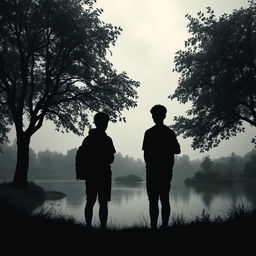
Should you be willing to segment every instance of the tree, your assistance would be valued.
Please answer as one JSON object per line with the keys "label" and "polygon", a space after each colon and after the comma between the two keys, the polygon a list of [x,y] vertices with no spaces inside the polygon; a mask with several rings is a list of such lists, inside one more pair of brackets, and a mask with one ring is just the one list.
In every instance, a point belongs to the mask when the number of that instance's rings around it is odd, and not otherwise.
{"label": "tree", "polygon": [[183,182],[185,178],[190,177],[192,177],[198,169],[199,165],[196,168],[194,164],[195,159],[191,161],[188,155],[183,155],[181,156],[176,156],[174,168],[174,170],[173,170],[175,174],[173,177],[174,181],[181,181]]}
{"label": "tree", "polygon": [[230,176],[239,177],[241,173],[241,171],[244,167],[244,161],[242,157],[237,155],[233,152],[232,152],[229,160],[227,164],[227,169]]}
{"label": "tree", "polygon": [[[175,66],[174,71],[181,73],[178,82],[178,86],[175,91],[169,98],[176,99],[182,103],[191,103],[191,108],[186,112],[187,116],[179,116],[174,118],[174,125],[172,126],[178,135],[183,134],[184,138],[193,137],[192,147],[203,152],[217,146],[223,140],[235,135],[240,132],[244,132],[244,122],[248,123],[252,126],[256,127],[256,22],[256,0],[251,0],[248,8],[235,9],[231,14],[224,14],[217,19],[213,11],[209,6],[206,14],[199,12],[196,18],[186,15],[189,21],[188,27],[192,37],[185,41],[185,50],[181,50],[176,53],[174,62]],[[256,144],[256,137],[251,140]]]}
{"label": "tree", "polygon": [[243,171],[242,177],[250,179],[252,179],[250,178],[255,179],[256,177],[256,155],[251,155],[251,160],[248,161],[245,165],[245,167]]}
{"label": "tree", "polygon": [[200,166],[202,169],[203,170],[206,172],[208,172],[212,171],[213,166],[213,162],[210,158],[209,156],[206,156],[202,162],[201,162]]}
{"label": "tree", "polygon": [[111,116],[112,121],[125,121],[121,110],[136,106],[137,93],[136,88],[141,84],[129,78],[126,72],[118,73],[113,67],[108,58],[110,52],[110,47],[114,45],[122,29],[111,25],[100,20],[102,10],[94,7],[95,0],[1,0],[0,5],[0,113],[2,117],[0,124],[1,137],[0,142],[6,141],[8,132],[11,125],[15,126],[17,141],[17,163],[13,183],[19,185],[25,185],[27,181],[27,176],[29,161],[29,144],[32,135],[42,127],[44,120],[49,120],[55,123],[56,129],[65,132],[71,131],[78,135],[82,135],[84,129],[89,123],[88,116],[89,112],[104,111]]}

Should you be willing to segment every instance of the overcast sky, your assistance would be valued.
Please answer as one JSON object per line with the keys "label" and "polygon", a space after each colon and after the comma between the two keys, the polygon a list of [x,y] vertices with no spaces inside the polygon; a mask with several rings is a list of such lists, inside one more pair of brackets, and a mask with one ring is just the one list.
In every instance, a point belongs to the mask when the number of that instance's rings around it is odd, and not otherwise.
{"label": "overcast sky", "polygon": [[[140,82],[141,86],[138,91],[139,98],[137,107],[123,114],[127,119],[127,123],[110,123],[107,131],[108,135],[112,137],[117,152],[136,158],[142,158],[143,154],[141,148],[143,137],[145,130],[153,125],[150,113],[150,108],[155,104],[164,104],[168,110],[165,124],[171,124],[174,116],[184,114],[189,106],[180,104],[169,99],[168,96],[173,93],[177,85],[179,74],[172,72],[174,66],[173,59],[177,51],[184,48],[184,42],[189,36],[187,29],[188,20],[184,17],[187,13],[193,16],[199,11],[206,12],[206,7],[209,6],[214,10],[216,15],[219,16],[225,13],[231,13],[233,9],[248,5],[247,0],[133,0],[97,0],[97,7],[104,9],[101,19],[116,26],[121,26],[123,30],[117,41],[116,45],[112,50],[113,55],[110,60],[118,71],[126,71],[131,78]],[[206,155],[210,155],[213,159],[222,156],[227,156],[234,152],[239,155],[243,155],[252,149],[251,139],[255,133],[255,129],[246,125],[246,133],[240,135],[228,141],[222,142],[218,148],[207,152],[203,154],[198,151],[194,151],[191,147],[191,139],[184,140],[181,136],[177,137],[181,145],[182,153],[189,155],[191,159],[200,158]],[[53,124],[47,123],[31,138],[31,148],[36,151],[48,149],[52,151],[56,151],[66,153],[69,149],[77,147],[81,144],[83,138],[70,133],[64,134],[56,132]],[[85,135],[89,132],[87,128]],[[11,137],[13,141],[13,131]]]}

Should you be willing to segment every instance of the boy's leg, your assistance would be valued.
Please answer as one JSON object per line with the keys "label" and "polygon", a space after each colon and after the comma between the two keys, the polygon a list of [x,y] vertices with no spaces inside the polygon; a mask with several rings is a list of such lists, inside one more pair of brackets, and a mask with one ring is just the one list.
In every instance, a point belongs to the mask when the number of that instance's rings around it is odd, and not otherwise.
{"label": "boy's leg", "polygon": [[86,203],[84,211],[85,219],[87,227],[91,227],[92,226],[93,208],[96,201],[97,195],[96,191],[92,188],[90,183],[87,180],[86,185]]}
{"label": "boy's leg", "polygon": [[156,229],[157,228],[157,224],[159,212],[158,201],[158,189],[157,184],[155,179],[149,175],[147,175],[146,180],[146,186],[149,203],[149,211],[150,221],[150,225],[152,229]]}
{"label": "boy's leg", "polygon": [[101,227],[101,228],[105,229],[107,224],[108,214],[108,203],[111,199],[111,174],[110,171],[108,176],[102,177],[101,183],[99,191],[99,198],[98,196],[99,204],[99,216]]}
{"label": "boy's leg", "polygon": [[155,229],[157,228],[157,224],[158,218],[159,213],[158,200],[153,200],[149,198],[149,209],[150,219],[150,223],[151,229]]}
{"label": "boy's leg", "polygon": [[162,224],[161,228],[167,228],[168,226],[168,225],[170,214],[171,209],[170,204],[169,198],[170,186],[170,182],[166,181],[168,182],[163,182],[162,187],[162,189],[160,193],[161,208]]}
{"label": "boy's leg", "polygon": [[161,200],[161,208],[162,206],[161,210],[162,222],[162,226],[160,227],[164,228],[168,227],[168,225],[170,214],[170,203],[168,199],[163,199],[165,200]]}
{"label": "boy's leg", "polygon": [[108,202],[106,201],[103,201],[99,202],[99,216],[101,227],[101,228],[105,229],[106,227],[108,216]]}

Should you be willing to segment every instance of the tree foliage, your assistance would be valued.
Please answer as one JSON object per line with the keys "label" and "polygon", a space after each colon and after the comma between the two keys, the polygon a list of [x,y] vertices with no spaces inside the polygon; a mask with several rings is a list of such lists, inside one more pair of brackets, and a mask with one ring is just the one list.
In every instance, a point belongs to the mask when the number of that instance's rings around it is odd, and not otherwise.
{"label": "tree foliage", "polygon": [[206,172],[208,172],[212,171],[213,166],[213,162],[209,156],[206,156],[202,162],[201,162],[200,166],[202,169],[203,170]]}
{"label": "tree foliage", "polygon": [[28,163],[27,157],[30,138],[43,124],[44,120],[50,120],[55,123],[57,130],[70,131],[78,135],[82,135],[85,127],[89,124],[88,117],[88,112],[104,111],[111,116],[112,121],[125,120],[122,116],[122,110],[136,106],[137,93],[136,89],[140,83],[129,78],[126,72],[117,72],[108,58],[110,47],[115,45],[117,39],[123,29],[104,22],[99,18],[103,10],[94,8],[95,0],[1,0],[0,5],[0,112],[1,116],[0,125],[1,138],[0,143],[6,141],[8,132],[11,125],[15,126],[17,138],[18,152],[17,168],[23,171],[27,169]]}
{"label": "tree foliage", "polygon": [[[174,71],[180,73],[177,90],[169,98],[176,99],[182,103],[191,103],[191,108],[186,112],[187,116],[181,116],[175,117],[175,123],[172,128],[179,134],[183,134],[184,138],[193,137],[192,148],[204,151],[217,146],[221,141],[244,131],[244,121],[256,127],[256,1],[249,1],[249,8],[244,8],[236,9],[230,14],[224,14],[218,18],[215,15],[213,10],[208,6],[206,14],[199,12],[195,18],[190,15],[186,15],[189,21],[188,25],[188,29],[191,35],[185,42],[185,50],[177,51],[175,57],[175,66]],[[255,138],[251,141],[256,143]]]}
{"label": "tree foliage", "polygon": [[102,10],[92,8],[95,1],[87,0],[70,0],[66,1],[58,0],[53,1],[49,0],[10,0],[2,0],[0,6],[0,20],[1,28],[0,33],[1,37],[0,44],[0,82],[1,112],[5,114],[3,120],[3,129],[8,124],[18,124],[22,122],[22,118],[25,113],[29,121],[28,132],[33,133],[41,126],[44,119],[52,120],[58,128],[62,128],[67,131],[71,131],[80,135],[88,121],[86,110],[97,111],[103,110],[109,113],[113,119],[121,117],[121,109],[137,106],[134,100],[137,96],[134,89],[140,84],[130,79],[125,72],[118,74],[107,59],[107,51],[112,44],[113,46],[122,29],[105,23],[99,19]]}

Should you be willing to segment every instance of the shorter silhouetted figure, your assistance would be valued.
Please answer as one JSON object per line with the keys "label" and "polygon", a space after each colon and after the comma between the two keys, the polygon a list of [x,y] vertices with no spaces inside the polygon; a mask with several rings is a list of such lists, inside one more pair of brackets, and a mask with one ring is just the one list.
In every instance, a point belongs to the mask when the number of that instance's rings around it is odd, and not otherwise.
{"label": "shorter silhouetted figure", "polygon": [[86,203],[84,212],[85,214],[85,220],[88,227],[91,227],[92,223],[93,212],[93,208],[98,196],[99,208],[99,216],[101,228],[106,228],[107,221],[108,217],[108,203],[111,199],[111,181],[112,177],[111,164],[114,160],[115,149],[111,138],[105,132],[107,128],[109,120],[109,116],[105,113],[99,112],[94,117],[94,124],[97,127],[89,130],[89,134],[84,140],[82,146],[86,148],[87,156],[86,155],[87,162],[86,167],[86,178],[85,182],[86,188]]}
{"label": "shorter silhouetted figure", "polygon": [[163,105],[155,105],[150,111],[155,125],[145,132],[142,149],[144,150],[144,158],[146,165],[146,187],[148,196],[149,204],[150,224],[152,229],[157,228],[157,224],[159,212],[158,202],[160,198],[161,206],[162,228],[166,228],[168,225],[170,214],[170,209],[169,194],[171,186],[171,182],[173,173],[174,158],[174,154],[180,154],[180,146],[176,138],[175,132],[168,127],[163,123],[166,116],[167,110]]}

